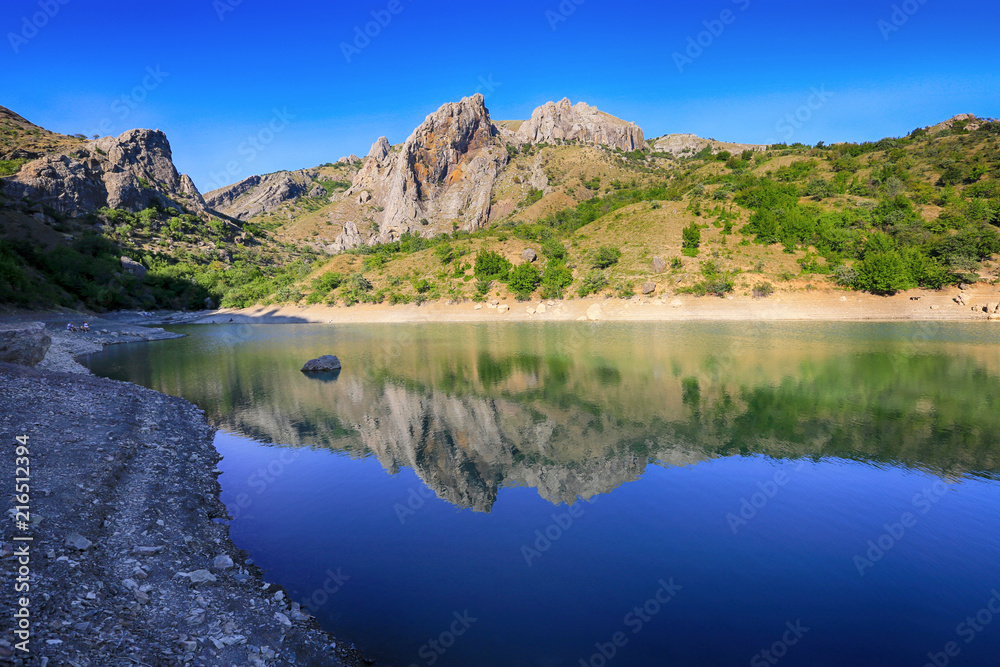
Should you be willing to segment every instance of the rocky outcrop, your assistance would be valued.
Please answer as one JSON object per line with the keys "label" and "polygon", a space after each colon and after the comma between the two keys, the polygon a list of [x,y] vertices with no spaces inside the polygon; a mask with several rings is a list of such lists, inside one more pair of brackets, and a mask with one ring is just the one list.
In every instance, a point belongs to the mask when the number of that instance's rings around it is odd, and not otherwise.
{"label": "rocky outcrop", "polygon": [[28,366],[35,366],[43,360],[51,344],[51,339],[45,331],[44,324],[40,323],[31,323],[18,325],[0,325],[0,362],[5,362]]}
{"label": "rocky outcrop", "polygon": [[397,239],[404,233],[418,230],[425,233],[441,231],[453,221],[469,231],[484,226],[490,217],[492,188],[508,161],[506,148],[490,118],[480,93],[446,105],[429,115],[399,149],[393,149],[385,136],[376,141],[346,196],[359,198],[359,203],[369,205],[371,218],[379,227],[375,240],[385,242]]}
{"label": "rocky outcrop", "polygon": [[136,277],[141,280],[146,276],[147,270],[145,266],[140,263],[135,261],[128,257],[122,256],[120,260],[122,268],[125,272]]}
{"label": "rocky outcrop", "polygon": [[558,103],[550,102],[535,109],[530,119],[521,124],[514,136],[515,142],[523,144],[548,143],[557,143],[561,141],[577,141],[582,143],[606,146],[627,151],[642,150],[646,148],[643,132],[637,125],[619,119],[582,102],[573,105],[565,98]]}
{"label": "rocky outcrop", "polygon": [[257,215],[274,211],[286,202],[312,193],[313,187],[318,185],[303,171],[290,172],[281,171],[270,174],[251,176],[238,182],[210,192],[205,195],[206,205],[214,211],[242,220],[247,220]]}
{"label": "rocky outcrop", "polygon": [[170,146],[164,133],[158,130],[129,130],[117,137],[106,137],[88,142],[68,153],[49,154],[26,163],[18,173],[0,181],[0,190],[10,198],[46,205],[66,215],[79,216],[105,206],[132,211],[138,211],[156,204],[169,208],[203,211],[206,203],[189,177],[179,175],[173,164]]}
{"label": "rocky outcrop", "polygon": [[743,144],[722,142],[711,139],[705,139],[693,134],[670,134],[655,139],[652,146],[653,152],[670,154],[676,157],[694,155],[709,147],[714,154],[723,151],[740,153],[745,150],[762,151],[767,149],[767,145]]}

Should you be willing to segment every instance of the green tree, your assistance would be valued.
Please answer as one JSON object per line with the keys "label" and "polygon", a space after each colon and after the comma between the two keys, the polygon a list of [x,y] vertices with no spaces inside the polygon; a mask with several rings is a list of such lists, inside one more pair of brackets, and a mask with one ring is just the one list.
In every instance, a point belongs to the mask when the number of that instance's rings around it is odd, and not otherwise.
{"label": "green tree", "polygon": [[475,277],[481,281],[487,282],[493,280],[505,280],[512,268],[512,263],[499,253],[488,250],[480,250],[476,256],[474,271]]}
{"label": "green tree", "polygon": [[697,256],[699,247],[701,242],[701,231],[698,225],[693,222],[682,230],[682,254],[692,257]]}
{"label": "green tree", "polygon": [[593,263],[593,267],[599,269],[605,269],[617,263],[621,257],[622,253],[619,249],[611,246],[603,246],[595,252]]}
{"label": "green tree", "polygon": [[525,262],[519,265],[510,272],[508,283],[509,288],[514,292],[518,300],[523,301],[528,300],[541,282],[541,273],[537,267],[530,263]]}

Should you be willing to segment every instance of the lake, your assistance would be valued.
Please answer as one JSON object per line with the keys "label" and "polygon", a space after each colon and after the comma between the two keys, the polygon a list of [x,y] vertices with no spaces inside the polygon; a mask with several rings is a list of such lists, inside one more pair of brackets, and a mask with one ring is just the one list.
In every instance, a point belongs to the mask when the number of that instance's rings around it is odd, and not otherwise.
{"label": "lake", "polygon": [[[402,665],[646,666],[653,665],[998,665],[1000,656],[1000,330],[988,323],[512,323],[389,325],[229,325],[172,327],[188,338],[112,347],[85,360],[95,374],[130,381],[196,402],[217,427],[223,500],[231,511],[231,538],[329,630],[383,663]],[[334,353],[344,362],[341,373],[310,377],[299,371],[305,360]]]}

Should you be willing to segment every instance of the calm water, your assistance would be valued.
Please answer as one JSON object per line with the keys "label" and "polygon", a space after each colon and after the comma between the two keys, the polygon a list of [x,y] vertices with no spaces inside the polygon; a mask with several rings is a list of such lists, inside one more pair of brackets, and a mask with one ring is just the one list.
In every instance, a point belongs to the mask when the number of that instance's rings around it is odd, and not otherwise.
{"label": "calm water", "polygon": [[[1000,657],[1000,329],[982,324],[571,324],[563,325],[232,325],[179,328],[188,338],[142,345],[116,346],[88,360],[95,373],[135,382],[194,401],[219,428],[223,497],[233,515],[232,538],[329,629],[385,663],[404,665],[521,665],[545,667],[663,665],[999,665]],[[328,352],[339,355],[345,367],[338,376],[310,378],[298,372],[305,360]]]}

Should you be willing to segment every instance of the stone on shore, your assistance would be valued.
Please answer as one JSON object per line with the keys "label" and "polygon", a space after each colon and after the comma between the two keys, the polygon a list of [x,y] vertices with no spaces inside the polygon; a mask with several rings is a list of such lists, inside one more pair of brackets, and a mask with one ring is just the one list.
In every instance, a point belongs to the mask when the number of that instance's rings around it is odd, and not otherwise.
{"label": "stone on shore", "polygon": [[666,262],[662,258],[654,256],[651,264],[651,268],[654,273],[661,273],[665,271],[667,267]]}
{"label": "stone on shore", "polygon": [[341,363],[337,357],[333,355],[325,355],[315,359],[311,360],[306,363],[301,370],[303,372],[327,372],[341,369]]}
{"label": "stone on shore", "polygon": [[587,319],[591,321],[598,321],[603,319],[604,315],[603,310],[600,304],[593,304],[587,309],[586,314]]}
{"label": "stone on shore", "polygon": [[652,282],[647,282],[642,285],[641,291],[643,295],[649,295],[654,293],[656,289],[656,284]]}
{"label": "stone on shore", "polygon": [[45,332],[44,324],[38,322],[18,325],[0,325],[0,361],[27,366],[34,366],[43,360],[51,344],[51,339]]}

